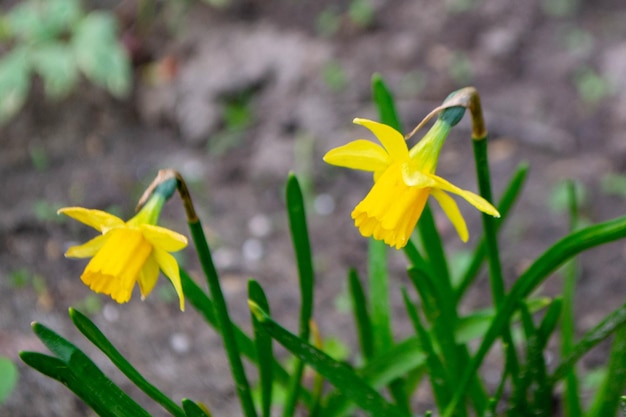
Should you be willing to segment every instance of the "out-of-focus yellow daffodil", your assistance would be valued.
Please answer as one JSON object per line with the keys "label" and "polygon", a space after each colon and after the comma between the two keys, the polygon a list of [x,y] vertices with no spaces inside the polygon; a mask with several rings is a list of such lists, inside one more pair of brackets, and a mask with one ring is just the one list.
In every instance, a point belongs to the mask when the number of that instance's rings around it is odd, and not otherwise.
{"label": "out-of-focus yellow daffodil", "polygon": [[445,119],[439,118],[428,132],[410,151],[402,134],[389,126],[371,120],[356,118],[353,122],[368,128],[376,137],[383,147],[369,140],[359,139],[331,150],[324,157],[324,161],[330,164],[360,170],[373,172],[374,184],[367,196],[356,206],[352,213],[355,225],[364,237],[372,237],[398,249],[404,247],[411,235],[430,195],[436,199],[454,226],[461,240],[467,242],[469,235],[466,224],[455,202],[447,193],[457,194],[481,211],[499,218],[499,212],[488,202],[477,194],[462,189],[435,175],[439,154],[451,126]]}
{"label": "out-of-focus yellow daffodil", "polygon": [[155,192],[138,213],[127,222],[107,212],[77,207],[61,208],[59,212],[96,229],[102,234],[84,244],[70,247],[64,255],[74,258],[92,258],[81,276],[82,281],[95,292],[109,295],[120,304],[130,300],[133,289],[137,281],[143,299],[151,292],[156,283],[160,269],[172,283],[179,298],[181,311],[184,310],[184,300],[178,263],[170,253],[183,249],[187,244],[187,237],[170,230],[156,225],[165,197]]}

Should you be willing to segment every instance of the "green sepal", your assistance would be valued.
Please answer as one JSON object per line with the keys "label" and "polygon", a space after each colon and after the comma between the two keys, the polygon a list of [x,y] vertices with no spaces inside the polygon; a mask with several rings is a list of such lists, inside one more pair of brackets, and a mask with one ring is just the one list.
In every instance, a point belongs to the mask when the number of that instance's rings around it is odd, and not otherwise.
{"label": "green sepal", "polygon": [[[439,119],[444,121],[450,125],[450,126],[454,126],[459,123],[462,119],[466,110],[466,108],[462,106],[455,106],[444,109],[439,115]],[[449,94],[444,101],[444,103],[451,99],[451,98],[457,94],[460,90],[458,90]]]}
{"label": "green sepal", "polygon": [[168,178],[168,179],[160,183],[155,187],[154,192],[159,194],[164,197],[165,200],[169,200],[176,191],[178,184],[178,179],[174,178]]}

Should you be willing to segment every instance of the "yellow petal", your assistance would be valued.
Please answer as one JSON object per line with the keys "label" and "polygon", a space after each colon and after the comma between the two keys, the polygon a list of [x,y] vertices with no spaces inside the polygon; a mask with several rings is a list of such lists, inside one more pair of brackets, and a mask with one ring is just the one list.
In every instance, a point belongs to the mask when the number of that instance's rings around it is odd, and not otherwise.
{"label": "yellow petal", "polygon": [[431,191],[432,196],[436,199],[447,216],[455,228],[460,238],[463,242],[467,242],[469,235],[467,227],[463,217],[462,216],[455,201],[446,193],[434,187]]}
{"label": "yellow petal", "polygon": [[124,221],[116,216],[100,210],[91,209],[87,209],[79,207],[69,207],[58,210],[57,214],[64,214],[99,231],[104,232],[113,228],[125,225]]}
{"label": "yellow petal", "polygon": [[153,254],[154,258],[165,275],[169,278],[173,285],[177,294],[178,294],[180,302],[180,310],[184,312],[184,296],[181,283],[179,267],[177,262],[173,256],[163,250],[155,248]]}
{"label": "yellow petal", "polygon": [[387,125],[366,119],[355,118],[353,122],[367,128],[376,136],[390,156],[393,161],[405,160],[409,158],[409,153],[407,145],[402,134],[391,127]]}
{"label": "yellow petal", "polygon": [[92,257],[99,251],[109,238],[111,234],[104,234],[100,235],[81,245],[71,247],[66,251],[65,256],[73,258],[87,258]]}
{"label": "yellow petal", "polygon": [[110,237],[89,263],[82,274],[81,278],[93,291],[109,295],[120,304],[130,299],[133,287],[146,260],[152,251],[152,246],[144,239],[142,234],[139,230],[126,228],[118,228],[108,233]]}
{"label": "yellow petal", "polygon": [[146,261],[140,273],[137,281],[139,285],[140,291],[143,299],[145,299],[151,292],[156,284],[158,278],[159,272],[159,266],[155,258],[153,251]]}
{"label": "yellow petal", "polygon": [[436,182],[435,187],[458,195],[462,197],[479,210],[494,217],[500,217],[500,215],[496,208],[483,198],[476,194],[466,190],[464,190],[454,185],[442,178],[434,175],[424,174],[427,175]]}
{"label": "yellow petal", "polygon": [[342,146],[332,149],[324,155],[323,160],[329,164],[354,169],[368,171],[379,171],[384,169],[390,164],[390,158],[386,151],[380,146],[368,140],[360,139]]}
{"label": "yellow petal", "polygon": [[183,235],[162,227],[146,224],[140,225],[140,229],[146,240],[156,247],[168,252],[173,252],[178,251],[186,247],[188,243],[187,238]]}

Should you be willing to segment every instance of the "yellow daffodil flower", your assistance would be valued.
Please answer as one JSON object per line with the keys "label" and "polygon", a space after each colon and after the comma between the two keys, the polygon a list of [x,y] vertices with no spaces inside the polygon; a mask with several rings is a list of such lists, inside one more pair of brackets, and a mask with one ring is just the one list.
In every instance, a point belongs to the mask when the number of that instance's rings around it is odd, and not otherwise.
{"label": "yellow daffodil flower", "polygon": [[181,311],[184,311],[184,300],[178,263],[170,253],[183,249],[187,244],[187,237],[165,228],[155,225],[165,199],[156,192],[135,216],[127,222],[107,212],[77,207],[62,208],[57,212],[68,216],[97,230],[103,234],[84,244],[70,247],[64,255],[74,258],[92,258],[81,276],[82,281],[95,292],[109,295],[120,304],[130,300],[133,289],[137,281],[143,299],[150,294],[156,283],[160,269],[172,283],[179,298]]}
{"label": "yellow daffodil flower", "polygon": [[364,237],[372,237],[398,249],[404,247],[411,235],[430,195],[436,199],[454,226],[461,240],[467,242],[469,235],[466,224],[455,201],[446,193],[457,194],[481,211],[499,218],[499,212],[488,202],[478,195],[455,186],[441,177],[435,175],[440,150],[451,127],[450,123],[440,117],[430,130],[410,151],[402,134],[391,127],[371,120],[356,118],[353,123],[367,127],[376,137],[383,146],[362,138],[331,150],[324,155],[324,161],[332,165],[373,172],[374,184],[367,196],[356,206],[352,213],[355,225]]}

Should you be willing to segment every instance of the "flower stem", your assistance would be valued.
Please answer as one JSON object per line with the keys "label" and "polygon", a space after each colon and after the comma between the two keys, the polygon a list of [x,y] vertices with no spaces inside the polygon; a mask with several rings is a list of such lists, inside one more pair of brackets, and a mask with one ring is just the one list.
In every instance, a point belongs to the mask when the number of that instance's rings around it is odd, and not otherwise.
{"label": "flower stem", "polygon": [[[463,91],[469,95],[467,108],[470,112],[472,120],[472,141],[479,192],[481,196],[491,203],[493,199],[487,149],[487,141],[488,133],[484,122],[479,94],[473,87]],[[499,308],[505,295],[505,289],[497,237],[497,219],[490,215],[483,213],[482,219],[488,258],[490,284],[495,307]],[[511,333],[509,328],[505,328],[501,334],[506,356],[505,372],[509,372],[512,377],[513,382],[516,386],[519,367],[519,363]]]}
{"label": "flower stem", "polygon": [[[234,326],[229,316],[227,305],[219,281],[219,277],[213,262],[210,250],[200,221],[196,214],[188,189],[180,173],[173,170],[161,170],[149,189],[175,177],[177,181],[177,188],[185,209],[191,233],[202,268],[207,280],[208,286],[212,297],[215,314],[219,327],[237,391],[245,417],[256,417],[257,415],[251,395],[250,386],[247,379],[236,340]],[[150,191],[146,190],[147,196]]]}
{"label": "flower stem", "polygon": [[250,388],[241,359],[240,353],[236,341],[232,322],[229,316],[226,303],[221,288],[218,275],[212,260],[212,259],[200,220],[195,221],[190,221],[189,225],[194,243],[204,272],[206,277],[213,301],[216,317],[219,323],[224,345],[228,358],[242,408],[246,417],[255,417],[257,416],[251,396]]}

